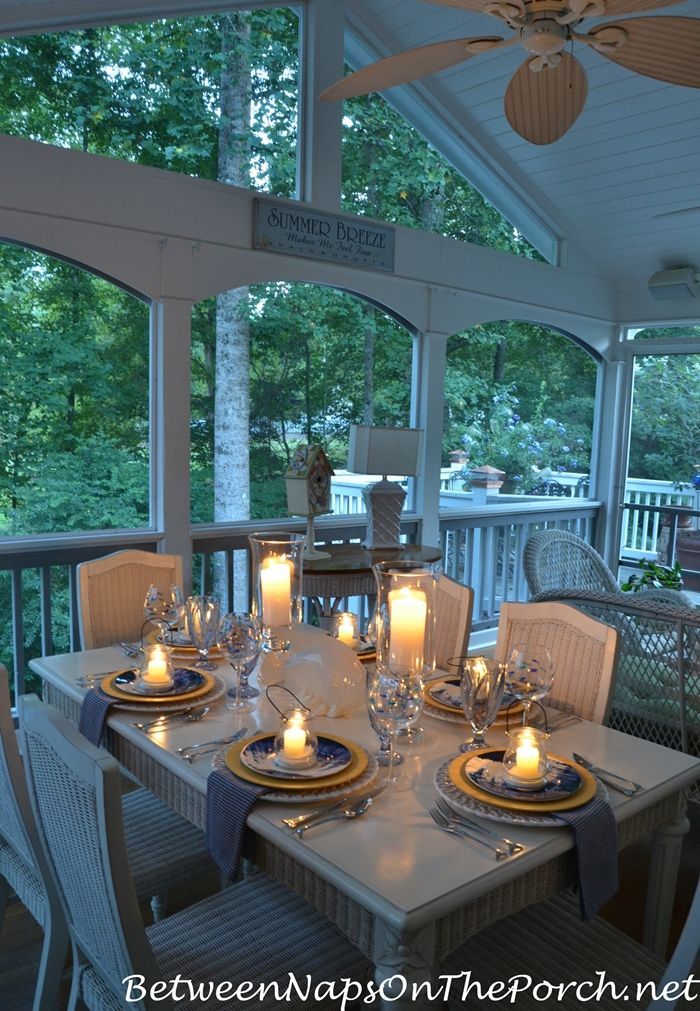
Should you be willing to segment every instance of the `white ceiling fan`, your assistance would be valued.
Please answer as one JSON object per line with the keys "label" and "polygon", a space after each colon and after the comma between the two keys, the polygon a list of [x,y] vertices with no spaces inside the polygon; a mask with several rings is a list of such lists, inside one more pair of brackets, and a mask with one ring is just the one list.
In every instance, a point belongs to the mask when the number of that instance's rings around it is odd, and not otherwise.
{"label": "white ceiling fan", "polygon": [[583,34],[577,30],[583,19],[607,17],[644,12],[678,4],[681,0],[426,0],[434,4],[478,12],[495,17],[516,33],[508,37],[491,36],[456,39],[417,47],[379,61],[361,69],[331,86],[321,96],[322,100],[339,100],[393,87],[453,66],[480,54],[520,43],[529,55],[509,82],[505,95],[505,114],[512,128],[529,143],[543,145],[555,142],[569,130],[583,109],[587,94],[586,72],[576,58],[564,50],[568,44],[587,44],[602,56],[638,73],[677,85],[700,88],[700,19],[663,16],[624,19],[615,23],[598,24]]}

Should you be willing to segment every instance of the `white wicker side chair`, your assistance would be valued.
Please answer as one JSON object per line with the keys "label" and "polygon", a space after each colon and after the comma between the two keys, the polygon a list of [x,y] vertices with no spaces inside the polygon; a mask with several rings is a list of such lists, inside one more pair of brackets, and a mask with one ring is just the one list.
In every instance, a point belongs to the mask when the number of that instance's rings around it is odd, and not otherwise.
{"label": "white wicker side chair", "polygon": [[[260,872],[144,930],[130,877],[121,813],[118,763],[108,754],[93,747],[57,710],[30,696],[21,699],[27,777],[41,835],[68,914],[74,957],[73,983],[68,1011],[73,1011],[79,997],[91,1011],[121,1011],[126,1006],[124,977],[143,974],[148,984],[179,975],[195,983],[279,980],[283,986],[292,971],[300,979],[330,980],[345,977],[363,980],[370,966],[336,929],[297,897]],[[221,1006],[216,999],[170,1004],[147,996],[127,1006],[138,1011],[160,1011],[164,1006],[214,1011]],[[309,1007],[308,1002],[278,1002],[270,995],[257,1008]]]}
{"label": "white wicker side chair", "polygon": [[183,577],[182,557],[138,550],[123,550],[78,565],[79,628],[83,649],[92,649],[115,644],[121,640],[136,641],[139,637],[144,620],[144,599],[149,585],[154,583],[182,585]]}
{"label": "white wicker side chair", "polygon": [[442,574],[437,583],[435,606],[435,626],[436,666],[442,670],[447,670],[447,660],[453,657],[465,655],[470,635],[474,594],[473,589],[458,582]]}
{"label": "white wicker side chair", "polygon": [[59,989],[69,947],[69,934],[61,903],[43,854],[31,806],[11,712],[7,670],[0,664],[0,928],[11,889],[43,928],[44,937],[33,1002],[33,1011],[51,1011],[59,1006]]}
{"label": "white wicker side chair", "polygon": [[507,603],[501,607],[495,657],[506,662],[515,643],[538,643],[549,649],[554,669],[554,680],[552,689],[546,700],[548,704],[593,722],[603,723],[610,709],[618,643],[618,633],[615,629],[584,614],[576,608],[559,602]]}

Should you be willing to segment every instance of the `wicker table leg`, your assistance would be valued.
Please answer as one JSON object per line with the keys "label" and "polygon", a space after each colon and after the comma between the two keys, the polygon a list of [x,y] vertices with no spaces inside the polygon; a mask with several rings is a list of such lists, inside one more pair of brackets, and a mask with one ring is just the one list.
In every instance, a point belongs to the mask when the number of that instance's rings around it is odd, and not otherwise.
{"label": "wicker table leg", "polygon": [[643,940],[644,945],[662,958],[665,958],[683,840],[690,827],[686,814],[687,794],[678,795],[677,817],[673,822],[657,827],[652,836],[652,846],[647,891]]}
{"label": "wicker table leg", "polygon": [[[380,1006],[383,1010],[416,1011],[416,1007],[429,1006],[430,985],[434,978],[436,928],[433,922],[413,932],[399,931],[376,917],[374,933],[374,942],[375,984],[383,988]],[[427,984],[418,992],[415,988],[421,984]]]}

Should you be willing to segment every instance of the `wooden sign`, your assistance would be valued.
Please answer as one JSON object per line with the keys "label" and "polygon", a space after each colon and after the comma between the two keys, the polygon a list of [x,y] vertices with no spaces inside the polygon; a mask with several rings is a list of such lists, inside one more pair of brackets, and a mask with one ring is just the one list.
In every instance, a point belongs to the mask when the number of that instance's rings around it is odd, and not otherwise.
{"label": "wooden sign", "polygon": [[394,271],[394,228],[343,216],[312,210],[266,198],[256,198],[254,202],[254,248],[332,262],[352,265],[390,272]]}

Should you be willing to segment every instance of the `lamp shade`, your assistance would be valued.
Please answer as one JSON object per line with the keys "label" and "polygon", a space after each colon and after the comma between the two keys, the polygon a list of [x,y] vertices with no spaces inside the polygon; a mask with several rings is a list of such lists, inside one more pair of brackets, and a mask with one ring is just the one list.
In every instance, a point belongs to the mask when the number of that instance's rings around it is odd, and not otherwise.
{"label": "lamp shade", "polygon": [[370,426],[350,425],[347,470],[356,473],[361,473],[370,475],[389,474],[412,476],[418,474],[418,458],[422,429],[385,428]]}

